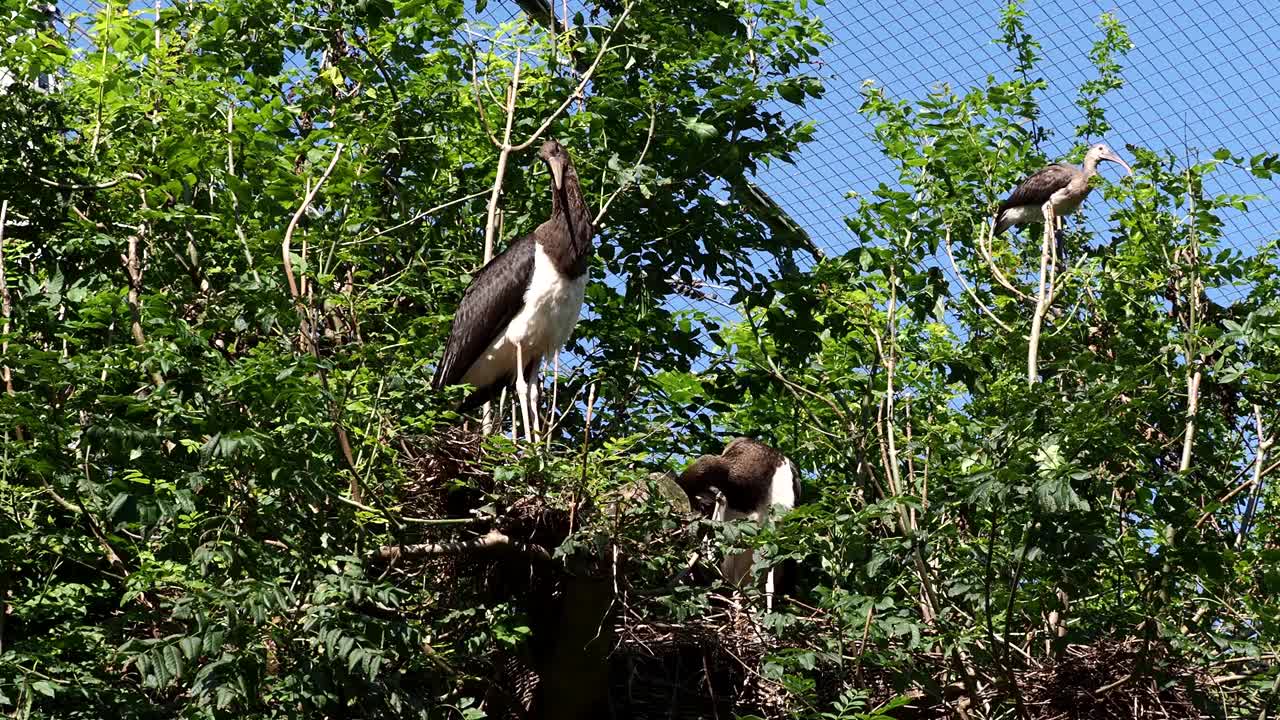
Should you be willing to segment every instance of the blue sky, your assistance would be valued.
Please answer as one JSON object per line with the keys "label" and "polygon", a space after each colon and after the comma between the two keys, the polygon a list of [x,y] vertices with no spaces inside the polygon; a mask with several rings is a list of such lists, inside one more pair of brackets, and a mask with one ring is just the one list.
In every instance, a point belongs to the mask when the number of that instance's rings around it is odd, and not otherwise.
{"label": "blue sky", "polygon": [[[1126,143],[1205,157],[1220,146],[1248,156],[1280,147],[1280,3],[1243,0],[1204,2],[1142,0],[1025,2],[1028,28],[1042,45],[1041,72],[1050,85],[1040,96],[1045,126],[1056,133],[1043,150],[1056,159],[1072,146],[1072,130],[1082,119],[1074,103],[1077,87],[1095,74],[1086,54],[1101,32],[1096,25],[1101,13],[1112,12],[1127,26],[1136,48],[1123,60],[1126,87],[1110,96],[1106,109],[1114,130],[1105,140],[1123,154]],[[797,153],[795,165],[780,163],[765,170],[758,181],[829,254],[840,254],[854,243],[842,220],[855,207],[847,192],[867,193],[884,180],[892,185],[898,173],[879,154],[868,121],[857,113],[863,80],[871,80],[897,98],[920,98],[936,83],[946,82],[959,89],[982,81],[989,74],[1004,78],[1012,62],[993,41],[1003,0],[827,0],[825,7],[810,0],[809,11],[821,17],[834,40],[816,71],[826,79],[826,96],[803,107],[785,106],[787,117],[817,121],[816,140]],[[1280,235],[1280,205],[1270,199],[1253,205],[1248,215],[1226,214],[1228,243],[1246,253]],[[1220,171],[1210,191],[1280,196],[1274,181],[1259,181],[1239,170]],[[1086,208],[1089,224],[1097,232],[1106,234],[1107,200],[1095,192]],[[489,2],[486,20],[506,19],[519,11],[512,0]],[[724,314],[724,308],[673,296],[671,304]],[[96,6],[96,0],[62,0],[64,14]],[[1229,299],[1243,290],[1221,292]]]}
{"label": "blue sky", "polygon": [[[1045,125],[1056,133],[1043,150],[1054,159],[1071,149],[1073,129],[1083,117],[1074,104],[1077,86],[1096,75],[1088,60],[1089,47],[1102,35],[1095,24],[1103,12],[1111,12],[1125,24],[1136,47],[1123,61],[1126,87],[1109,97],[1106,109],[1114,130],[1105,140],[1123,154],[1126,143],[1206,157],[1221,146],[1247,156],[1280,148],[1280,2],[1094,2],[1026,2],[1028,28],[1042,45],[1042,75],[1050,85],[1040,96]],[[787,110],[788,116],[818,121],[817,139],[798,154],[796,165],[776,165],[765,172],[761,182],[824,249],[839,253],[854,240],[841,222],[855,201],[843,199],[847,191],[867,192],[883,180],[893,184],[897,171],[878,154],[869,122],[857,114],[861,82],[871,80],[898,98],[920,98],[941,81],[959,89],[982,81],[987,75],[1006,76],[1012,64],[1002,48],[993,43],[1002,2],[855,0],[829,0],[825,7],[810,4],[835,39],[824,56],[827,93],[820,101]],[[1280,206],[1270,200],[1254,204],[1248,214],[1227,216],[1229,243],[1246,252],[1280,235]],[[1279,194],[1274,181],[1260,182],[1242,171],[1221,171],[1214,192]],[[1108,212],[1102,194],[1094,194],[1087,210],[1091,227],[1104,232]]]}

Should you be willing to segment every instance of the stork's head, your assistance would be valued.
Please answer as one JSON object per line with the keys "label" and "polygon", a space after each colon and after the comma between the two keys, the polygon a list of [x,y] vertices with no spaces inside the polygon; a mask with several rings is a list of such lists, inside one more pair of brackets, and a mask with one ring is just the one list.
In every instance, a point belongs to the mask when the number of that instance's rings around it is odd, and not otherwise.
{"label": "stork's head", "polygon": [[556,139],[549,139],[540,147],[539,156],[547,165],[551,173],[555,189],[560,190],[563,186],[565,172],[570,163],[567,151]]}
{"label": "stork's head", "polygon": [[1134,174],[1129,165],[1105,143],[1099,143],[1090,147],[1086,154],[1085,161],[1087,165],[1092,161],[1093,166],[1102,161],[1109,161],[1119,164],[1125,168],[1129,175]]}

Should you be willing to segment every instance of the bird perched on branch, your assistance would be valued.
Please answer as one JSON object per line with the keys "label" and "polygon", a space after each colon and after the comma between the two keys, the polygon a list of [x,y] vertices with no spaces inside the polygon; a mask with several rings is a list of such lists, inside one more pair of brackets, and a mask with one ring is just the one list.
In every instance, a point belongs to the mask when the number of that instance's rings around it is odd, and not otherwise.
{"label": "bird perched on branch", "polygon": [[1120,164],[1132,175],[1132,170],[1120,157],[1105,144],[1099,143],[1088,148],[1082,167],[1057,163],[1046,166],[1030,176],[1017,186],[1007,199],[1002,202],[996,213],[994,235],[999,235],[1011,226],[1047,222],[1052,224],[1056,218],[1073,213],[1079,208],[1091,190],[1089,179],[1097,173],[1099,161],[1108,161]]}
{"label": "bird perched on branch", "polygon": [[[689,496],[695,508],[717,521],[746,519],[762,523],[774,506],[780,506],[783,512],[791,510],[799,499],[800,492],[798,474],[792,462],[782,454],[767,445],[746,437],[739,437],[730,442],[719,456],[702,456],[687,468],[677,481]],[[727,582],[738,586],[748,576],[754,561],[754,553],[749,550],[726,556],[721,565],[721,574]],[[771,568],[765,579],[766,604],[771,610],[775,593],[782,591],[777,568]]]}
{"label": "bird perched on branch", "polygon": [[431,384],[437,389],[459,384],[470,384],[475,390],[458,406],[462,412],[478,408],[515,382],[526,439],[531,441],[538,432],[537,383],[530,392],[529,378],[536,378],[543,359],[565,345],[578,321],[593,249],[594,226],[568,151],[556,140],[547,140],[540,149],[539,157],[550,170],[552,195],[551,217],[529,234],[513,242],[475,275],[457,309],[445,349]]}

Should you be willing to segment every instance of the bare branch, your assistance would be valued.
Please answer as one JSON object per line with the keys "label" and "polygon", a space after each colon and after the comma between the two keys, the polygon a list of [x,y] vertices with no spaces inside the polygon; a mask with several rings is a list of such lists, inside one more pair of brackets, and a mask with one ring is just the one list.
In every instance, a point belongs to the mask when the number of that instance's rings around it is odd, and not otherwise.
{"label": "bare branch", "polygon": [[575,89],[551,115],[547,117],[535,132],[523,143],[511,149],[517,151],[524,151],[540,138],[557,118],[568,108],[572,101],[582,94],[602,59],[605,55],[615,34],[622,26],[632,9],[633,5],[628,3],[618,18],[610,32],[601,45],[596,57],[592,63],[582,75],[579,84]]}
{"label": "bare branch", "polygon": [[507,552],[524,555],[533,560],[544,562],[554,562],[551,553],[541,546],[514,540],[498,530],[491,530],[485,535],[471,540],[454,542],[383,546],[368,555],[368,561],[378,563],[387,563],[427,557],[460,555],[483,554],[489,552]]}
{"label": "bare branch", "polygon": [[1257,508],[1265,473],[1264,466],[1267,452],[1275,441],[1274,435],[1269,437],[1265,435],[1261,406],[1256,404],[1253,407],[1258,445],[1255,455],[1254,471],[1252,483],[1253,487],[1250,498],[1246,506],[1245,514],[1241,521],[1235,541],[1237,547],[1242,543],[1244,538],[1247,534]]}
{"label": "bare branch", "polygon": [[983,257],[996,280],[1006,289],[1016,296],[1026,301],[1031,302],[1032,298],[1012,284],[1000,269],[996,263],[987,239],[988,233],[994,239],[994,226],[984,224],[979,231],[977,240],[980,251]]}
{"label": "bare branch", "polygon": [[115,186],[127,179],[139,181],[143,180],[142,176],[136,173],[126,173],[117,179],[98,183],[70,183],[60,182],[41,177],[35,178],[39,183],[51,187],[68,190],[96,190],[107,189]]}
{"label": "bare branch", "polygon": [[495,135],[494,135],[488,119],[480,93],[480,86],[478,75],[477,62],[473,48],[471,62],[473,90],[475,98],[476,110],[481,119],[486,135],[495,147],[503,147]]}
{"label": "bare branch", "polygon": [[505,107],[506,121],[494,181],[489,200],[485,231],[484,260],[486,264],[492,259],[497,225],[498,204],[507,165],[512,150],[511,137],[519,86],[522,56],[521,50],[517,48],[512,77],[508,90]]}
{"label": "bare branch", "polygon": [[1199,389],[1203,371],[1197,370],[1193,373],[1189,373],[1187,380],[1187,389],[1188,405],[1184,435],[1184,439],[1179,468],[1179,472],[1185,472],[1190,468],[1193,448],[1199,399]]}
{"label": "bare branch", "polygon": [[958,281],[962,287],[970,296],[982,311],[1005,332],[1011,332],[1011,328],[994,315],[994,314],[982,301],[977,295],[975,291],[965,282],[964,277],[957,264],[953,253],[950,239],[951,235],[951,231],[949,227],[946,230],[944,240],[946,251]]}
{"label": "bare branch", "polygon": [[[10,321],[12,309],[11,300],[7,285],[4,257],[4,237],[8,211],[8,199],[0,201],[0,316],[2,320],[0,327],[0,333],[5,339],[0,341],[0,377],[3,381],[5,393],[12,398],[15,394],[10,367],[1,361],[7,355],[8,343],[7,337],[10,330]],[[15,437],[21,443],[24,439],[24,429],[19,425],[15,430]]]}
{"label": "bare branch", "polygon": [[1038,380],[1038,351],[1044,317],[1049,307],[1050,298],[1048,293],[1049,281],[1049,267],[1054,251],[1054,216],[1051,202],[1046,202],[1043,207],[1044,215],[1044,231],[1039,276],[1039,288],[1030,332],[1027,363],[1027,381],[1029,386],[1033,386]]}
{"label": "bare branch", "polygon": [[339,143],[328,166],[314,186],[310,186],[301,204],[290,220],[282,242],[282,257],[290,295],[295,301],[299,300],[299,290],[294,278],[290,256],[290,247],[293,234],[300,219],[314,199],[320,188],[333,170],[345,147],[344,143]]}
{"label": "bare branch", "polygon": [[618,186],[602,205],[592,223],[593,226],[599,228],[600,223],[614,199],[623,191],[633,184],[634,176],[643,163],[655,134],[656,124],[656,114],[651,107],[650,116],[650,122],[647,137],[641,152],[632,169],[632,177]]}
{"label": "bare branch", "polygon": [[[129,288],[126,298],[131,314],[131,334],[137,347],[146,350],[146,340],[141,321],[140,295],[143,276],[137,248],[139,239],[138,235],[129,235],[127,243],[127,255],[120,256],[128,276]],[[162,387],[165,383],[163,376],[158,370],[153,370],[151,376],[153,383],[158,387]]]}
{"label": "bare branch", "polygon": [[372,234],[366,237],[344,243],[344,245],[354,245],[369,241],[415,223],[442,210],[488,194],[490,190],[486,189],[465,196],[430,208],[416,214],[411,218],[392,227]]}

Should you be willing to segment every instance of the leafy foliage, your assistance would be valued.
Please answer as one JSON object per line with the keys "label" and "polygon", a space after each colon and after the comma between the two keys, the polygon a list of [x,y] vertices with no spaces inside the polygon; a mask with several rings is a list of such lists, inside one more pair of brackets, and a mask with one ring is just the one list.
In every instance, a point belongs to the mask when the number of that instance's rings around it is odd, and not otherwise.
{"label": "leafy foliage", "polygon": [[[996,689],[991,716],[1026,705],[1017,672],[1062,658],[1066,646],[1121,638],[1141,644],[1147,673],[1166,683],[1179,662],[1217,680],[1220,696],[1198,699],[1213,717],[1255,717],[1276,702],[1279,576],[1272,447],[1280,398],[1280,288],[1274,243],[1245,256],[1222,222],[1255,198],[1210,193],[1217,172],[1274,176],[1280,160],[1225,150],[1189,161],[1170,149],[1129,146],[1137,175],[1097,191],[1086,213],[1113,208],[1105,235],[1076,222],[1058,234],[1061,256],[1035,384],[1025,377],[1039,236],[984,239],[990,208],[1020,178],[1047,160],[1037,149],[1051,133],[1039,111],[1041,53],[1013,3],[997,31],[1012,60],[1010,76],[907,101],[868,84],[861,110],[899,174],[862,196],[846,222],[856,245],[801,272],[788,259],[806,243],[751,197],[756,172],[792,158],[815,129],[780,112],[823,93],[813,65],[830,39],[803,0],[592,2],[553,32],[532,17],[482,27],[459,0],[289,1],[213,0],[144,10],[113,1],[78,19],[91,44],[73,46],[28,6],[0,13],[0,65],[17,79],[59,78],[51,94],[17,83],[0,92],[0,201],[6,202],[0,482],[0,707],[17,717],[485,717],[503,657],[536,654],[547,614],[529,571],[468,583],[447,560],[389,569],[369,559],[388,546],[455,541],[479,523],[512,530],[532,500],[568,519],[546,544],[549,561],[570,579],[604,571],[647,597],[645,609],[679,623],[709,612],[706,591],[676,583],[701,531],[633,492],[649,469],[678,469],[680,458],[719,448],[726,433],[754,435],[784,450],[805,472],[804,505],[778,524],[718,526],[720,545],[762,548],[762,563],[800,560],[804,603],[764,618],[770,633],[807,643],[771,654],[761,669],[805,717],[894,717],[912,689],[940,699],[957,679]],[[434,486],[410,463],[416,447],[456,423],[448,397],[425,390],[455,303],[483,256],[485,220],[517,47],[522,57],[512,136],[527,139],[543,124],[571,150],[591,203],[605,206],[587,309],[558,382],[557,428],[546,449],[520,449],[492,436]],[[1078,90],[1080,145],[1107,133],[1106,95],[1122,86],[1127,30],[1105,15],[1091,57],[1099,73]],[[501,244],[534,227],[546,214],[545,180],[517,153],[501,179]],[[740,322],[722,323],[703,303],[676,313],[667,300],[704,282],[733,285]],[[871,667],[889,671],[892,700],[878,705],[858,682]],[[557,114],[599,55],[582,97]]]}

